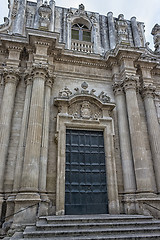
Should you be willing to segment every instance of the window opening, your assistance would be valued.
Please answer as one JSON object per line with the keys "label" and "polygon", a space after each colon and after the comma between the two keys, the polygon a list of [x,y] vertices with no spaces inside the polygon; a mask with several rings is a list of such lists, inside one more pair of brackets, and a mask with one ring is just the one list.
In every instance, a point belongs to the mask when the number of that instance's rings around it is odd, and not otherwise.
{"label": "window opening", "polygon": [[81,24],[77,23],[79,24],[74,24],[72,27],[72,39],[82,41],[91,42],[91,32],[85,25]]}

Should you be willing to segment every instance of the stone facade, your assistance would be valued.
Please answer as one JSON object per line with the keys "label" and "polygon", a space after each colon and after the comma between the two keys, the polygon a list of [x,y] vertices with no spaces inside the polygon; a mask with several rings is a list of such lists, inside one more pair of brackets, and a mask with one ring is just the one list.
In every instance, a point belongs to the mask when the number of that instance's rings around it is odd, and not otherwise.
{"label": "stone facade", "polygon": [[65,215],[65,189],[66,129],[103,131],[104,139],[106,170],[108,202],[108,210],[110,214],[147,214],[158,216],[159,214],[156,208],[160,208],[160,131],[159,127],[160,113],[160,42],[159,31],[160,27],[157,23],[152,31],[155,44],[155,51],[151,50],[145,40],[143,23],[137,22],[135,16],[127,21],[121,13],[116,19],[110,11],[106,17],[96,13],[86,11],[82,3],[78,9],[56,7],[54,0],[47,3],[39,0],[35,3],[24,0],[11,0],[9,4],[9,15],[0,27],[0,71],[1,77],[0,96],[0,212],[2,223],[7,222],[14,228],[32,224],[36,221],[37,216],[50,215]]}

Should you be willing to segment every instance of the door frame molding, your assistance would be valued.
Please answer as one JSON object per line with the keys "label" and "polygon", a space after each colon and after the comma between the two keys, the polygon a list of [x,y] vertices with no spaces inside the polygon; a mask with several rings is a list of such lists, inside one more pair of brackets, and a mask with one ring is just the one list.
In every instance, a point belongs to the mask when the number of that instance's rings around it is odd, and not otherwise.
{"label": "door frame molding", "polygon": [[[84,130],[88,130],[92,131],[96,130],[99,131],[103,131],[104,135],[105,160],[106,164],[107,191],[108,193],[108,206],[109,214],[119,214],[119,206],[118,191],[116,171],[115,155],[114,144],[114,126],[113,119],[110,115],[110,111],[112,111],[115,106],[113,103],[104,104],[99,102],[99,106],[101,109],[103,114],[102,114],[101,118],[97,119],[89,118],[88,119],[84,118],[76,118],[72,115],[69,114],[69,107],[70,105],[68,99],[57,99],[55,102],[58,107],[60,112],[57,115],[56,132],[57,148],[57,171],[56,194],[56,215],[65,215],[65,171],[66,153],[65,155],[66,149],[66,129]],[[87,100],[90,104],[95,103],[95,99],[91,96],[86,96],[85,100],[83,95],[83,101]],[[78,96],[75,96],[74,103],[75,103],[79,100]]]}

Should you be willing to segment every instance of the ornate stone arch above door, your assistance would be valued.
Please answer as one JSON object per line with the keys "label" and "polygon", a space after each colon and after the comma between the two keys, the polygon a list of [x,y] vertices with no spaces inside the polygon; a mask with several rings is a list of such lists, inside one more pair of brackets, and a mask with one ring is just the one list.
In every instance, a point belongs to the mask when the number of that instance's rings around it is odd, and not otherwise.
{"label": "ornate stone arch above door", "polygon": [[93,130],[103,131],[104,137],[105,152],[106,172],[107,179],[108,199],[108,206],[110,214],[119,214],[119,208],[118,191],[117,184],[116,167],[114,153],[114,144],[113,140],[114,132],[114,127],[113,120],[110,113],[111,113],[115,106],[115,104],[110,102],[110,98],[103,92],[98,96],[94,95],[95,91],[93,88],[90,92],[86,89],[88,88],[88,84],[84,82],[82,85],[82,89],[76,88],[76,93],[74,94],[66,87],[61,91],[59,92],[59,96],[55,100],[55,104],[58,108],[57,123],[56,128],[57,132],[56,136],[57,144],[57,174],[56,197],[56,215],[61,215],[65,214],[65,164],[66,158],[65,154],[66,138],[66,129],[87,130]]}

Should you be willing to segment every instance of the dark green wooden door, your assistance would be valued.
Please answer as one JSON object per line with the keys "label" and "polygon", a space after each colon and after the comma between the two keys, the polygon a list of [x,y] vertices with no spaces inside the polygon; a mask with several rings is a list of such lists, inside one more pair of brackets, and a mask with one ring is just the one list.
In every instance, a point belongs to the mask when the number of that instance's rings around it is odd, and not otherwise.
{"label": "dark green wooden door", "polygon": [[66,164],[65,187],[65,214],[104,214],[108,213],[108,205],[106,183],[106,174],[105,159],[104,144],[103,131],[94,131],[72,130],[68,129],[66,133]]}

